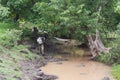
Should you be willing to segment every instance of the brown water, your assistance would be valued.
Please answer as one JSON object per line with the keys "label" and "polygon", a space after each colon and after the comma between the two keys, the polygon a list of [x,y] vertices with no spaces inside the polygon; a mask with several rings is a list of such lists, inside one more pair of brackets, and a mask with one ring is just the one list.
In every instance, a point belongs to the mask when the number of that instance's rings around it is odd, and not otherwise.
{"label": "brown water", "polygon": [[62,64],[56,64],[56,62],[50,62],[44,67],[41,69],[47,74],[54,75],[58,76],[58,79],[56,80],[101,80],[105,77],[109,77],[111,79],[109,80],[114,80],[112,76],[111,75],[111,67],[108,66],[101,63],[89,60],[84,58],[85,59],[79,58],[69,58],[69,60],[67,61],[62,62]]}

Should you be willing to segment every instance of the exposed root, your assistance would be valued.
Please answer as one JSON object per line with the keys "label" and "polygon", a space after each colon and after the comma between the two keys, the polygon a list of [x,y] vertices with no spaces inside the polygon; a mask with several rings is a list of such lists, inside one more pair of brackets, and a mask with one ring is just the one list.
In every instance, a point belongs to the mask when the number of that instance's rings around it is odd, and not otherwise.
{"label": "exposed root", "polygon": [[99,31],[97,30],[96,29],[96,33],[95,37],[91,35],[88,35],[87,37],[89,44],[90,49],[91,51],[92,57],[90,58],[95,58],[98,54],[99,56],[102,52],[106,53],[109,53],[109,50],[112,48],[106,48],[103,44],[101,40],[99,35]]}

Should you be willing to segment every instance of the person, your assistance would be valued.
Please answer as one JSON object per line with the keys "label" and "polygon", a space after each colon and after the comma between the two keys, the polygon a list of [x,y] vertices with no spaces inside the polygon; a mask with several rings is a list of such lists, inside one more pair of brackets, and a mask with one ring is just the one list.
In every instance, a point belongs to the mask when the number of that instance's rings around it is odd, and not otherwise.
{"label": "person", "polygon": [[30,37],[33,43],[33,45],[36,49],[38,43],[36,42],[38,41],[36,41],[39,36],[39,33],[37,27],[33,27],[32,30],[31,36]]}
{"label": "person", "polygon": [[37,42],[39,46],[39,50],[42,55],[45,55],[44,50],[44,42],[45,38],[43,37],[38,37],[37,40]]}

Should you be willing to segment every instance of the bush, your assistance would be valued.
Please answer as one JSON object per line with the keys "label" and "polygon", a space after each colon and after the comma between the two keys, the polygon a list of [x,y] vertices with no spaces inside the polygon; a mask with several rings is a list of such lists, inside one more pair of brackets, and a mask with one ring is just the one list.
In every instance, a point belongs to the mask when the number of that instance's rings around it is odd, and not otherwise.
{"label": "bush", "polygon": [[108,46],[113,48],[110,50],[110,53],[105,53],[101,54],[98,58],[98,60],[107,64],[113,64],[115,63],[119,64],[120,62],[120,48],[119,50],[120,46],[120,39],[119,38],[107,44],[108,45],[110,45]]}
{"label": "bush", "polygon": [[18,27],[13,23],[8,22],[10,23],[2,22],[0,22],[0,34],[4,34],[4,32],[8,29],[14,29],[12,28],[18,29]]}
{"label": "bush", "polygon": [[118,80],[120,80],[120,65],[115,65],[114,67],[113,65],[112,72],[113,76]]}
{"label": "bush", "polygon": [[117,30],[115,35],[118,35],[114,38],[115,37],[112,37],[114,40],[106,44],[109,45],[109,48],[111,44],[112,50],[111,48],[110,53],[106,54],[99,55],[101,56],[98,58],[99,60],[108,64],[115,64],[113,63],[117,64],[115,63],[119,64],[120,62],[120,48],[119,50],[120,46],[120,35],[119,37],[120,33],[120,23],[118,26],[118,30]]}
{"label": "bush", "polygon": [[5,33],[0,36],[0,44],[8,48],[12,48],[10,47],[17,45],[18,40],[19,41],[22,34],[22,31],[21,30],[13,29],[9,30],[11,29],[9,29],[5,31]]}
{"label": "bush", "polygon": [[119,64],[120,62],[120,50],[118,48],[115,48],[111,49],[110,53],[106,53],[102,54],[98,57],[98,60],[107,64],[112,64],[116,63]]}
{"label": "bush", "polygon": [[26,27],[22,28],[22,33],[23,31],[22,37],[26,37],[27,35],[27,37],[31,35],[32,31],[32,30]]}
{"label": "bush", "polygon": [[112,52],[112,57],[111,57],[114,63],[118,63],[119,65],[120,61],[120,51],[119,47],[120,49],[120,45],[119,43],[117,47],[112,49],[111,54]]}

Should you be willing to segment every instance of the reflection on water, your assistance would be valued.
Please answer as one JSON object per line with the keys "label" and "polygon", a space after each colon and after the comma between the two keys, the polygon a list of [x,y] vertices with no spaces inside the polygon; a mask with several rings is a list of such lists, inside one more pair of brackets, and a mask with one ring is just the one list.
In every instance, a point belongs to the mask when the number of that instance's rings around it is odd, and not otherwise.
{"label": "reflection on water", "polygon": [[98,62],[91,61],[87,59],[83,58],[85,59],[79,58],[72,58],[74,57],[70,58],[68,59],[70,60],[62,62],[62,64],[56,64],[56,62],[49,62],[48,65],[47,65],[41,69],[47,74],[50,74],[55,75],[59,77],[57,80],[101,80],[105,77],[110,77],[111,79],[109,80],[113,80],[113,78],[111,76],[110,71],[111,73],[111,69],[110,67]]}

